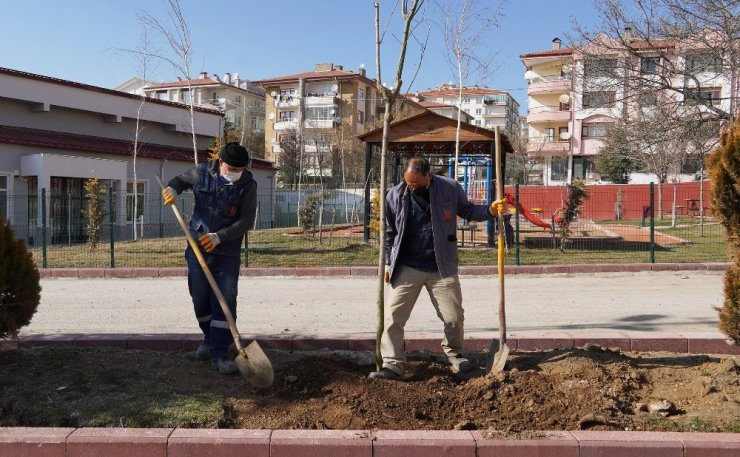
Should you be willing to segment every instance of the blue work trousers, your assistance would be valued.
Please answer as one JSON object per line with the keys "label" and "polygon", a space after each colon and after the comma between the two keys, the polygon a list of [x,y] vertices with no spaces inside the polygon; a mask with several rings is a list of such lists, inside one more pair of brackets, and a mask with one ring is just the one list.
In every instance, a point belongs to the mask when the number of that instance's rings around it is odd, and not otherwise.
{"label": "blue work trousers", "polygon": [[[210,355],[212,359],[226,356],[229,345],[234,341],[223,311],[198,260],[191,247],[187,247],[185,255],[188,267],[188,287],[193,303],[196,318],[204,335],[204,344],[210,345]],[[240,256],[228,256],[203,253],[206,262],[228,306],[235,321],[236,321],[236,305],[240,267]]]}

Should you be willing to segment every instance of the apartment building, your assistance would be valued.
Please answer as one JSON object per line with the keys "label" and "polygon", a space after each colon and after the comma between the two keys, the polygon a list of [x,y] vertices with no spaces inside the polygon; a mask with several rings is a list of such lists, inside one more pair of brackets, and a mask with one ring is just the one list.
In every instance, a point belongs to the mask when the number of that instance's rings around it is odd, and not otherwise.
{"label": "apartment building", "polygon": [[[597,182],[600,178],[595,167],[595,158],[601,148],[609,126],[624,116],[640,119],[649,114],[660,100],[676,104],[678,115],[691,109],[709,110],[715,107],[729,113],[734,110],[732,105],[737,98],[738,82],[720,73],[720,62],[689,40],[682,41],[657,39],[647,42],[632,38],[630,29],[625,29],[625,35],[616,39],[601,34],[585,45],[577,48],[563,48],[558,38],[553,39],[550,49],[520,55],[525,68],[524,76],[528,83],[528,153],[542,163],[544,184],[556,185],[571,182],[574,178]],[[654,176],[633,174],[633,182],[655,180]]]}
{"label": "apartment building", "polygon": [[414,97],[418,103],[431,102],[459,108],[471,117],[469,123],[489,129],[494,129],[497,125],[506,135],[513,136],[519,134],[519,104],[508,92],[482,87],[464,87],[462,91],[462,103],[459,99],[460,89],[454,85],[447,83],[442,83],[437,88],[419,92]]}
{"label": "apartment building", "polygon": [[224,113],[224,119],[241,132],[249,133],[259,136],[261,141],[264,134],[265,106],[265,98],[264,89],[250,81],[241,79],[238,73],[225,73],[222,78],[215,74],[209,77],[207,72],[201,72],[198,79],[188,80],[179,80],[173,82],[153,84],[143,88],[146,95],[152,98],[169,101],[188,103],[192,100],[195,105],[200,106],[217,108]]}
{"label": "apartment building", "polygon": [[303,171],[307,177],[331,177],[337,168],[334,152],[341,146],[351,149],[357,146],[356,135],[365,131],[365,125],[378,114],[378,99],[374,81],[366,77],[365,69],[361,68],[356,72],[346,70],[340,65],[326,63],[315,65],[313,71],[270,78],[253,82],[264,88],[266,105],[265,140],[266,158],[277,162],[279,167],[289,159],[285,154],[297,153],[285,150],[281,147],[292,137],[303,159]]}

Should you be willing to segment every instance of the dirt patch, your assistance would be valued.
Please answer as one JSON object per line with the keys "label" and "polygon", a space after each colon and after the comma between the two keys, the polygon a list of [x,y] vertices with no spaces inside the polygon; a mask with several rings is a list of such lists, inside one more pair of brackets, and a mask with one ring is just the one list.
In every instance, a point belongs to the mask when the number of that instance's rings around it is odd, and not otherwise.
{"label": "dirt patch", "polygon": [[[399,382],[370,380],[366,374],[373,369],[371,354],[336,351],[293,353],[267,351],[275,367],[275,386],[259,391],[247,385],[240,376],[221,376],[189,354],[108,349],[54,348],[0,352],[0,425],[61,426],[114,426],[299,429],[466,429],[497,430],[512,436],[534,430],[626,430],[713,431],[740,432],[740,389],[735,358],[661,353],[627,354],[593,346],[580,349],[539,352],[515,352],[510,355],[506,372],[489,378],[480,369],[464,375],[454,375],[432,354],[415,354],[405,380]],[[483,354],[475,360],[482,366]]]}

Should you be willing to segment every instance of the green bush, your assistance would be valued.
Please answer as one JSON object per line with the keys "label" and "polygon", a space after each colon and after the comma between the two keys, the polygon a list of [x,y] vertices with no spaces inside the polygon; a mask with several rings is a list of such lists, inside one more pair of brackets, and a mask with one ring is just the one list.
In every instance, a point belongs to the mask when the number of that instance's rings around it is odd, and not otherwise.
{"label": "green bush", "polygon": [[718,328],[736,344],[740,344],[740,118],[726,129],[722,134],[720,146],[707,158],[711,187],[711,207],[712,213],[724,227],[727,240],[727,247],[730,258],[734,263],[726,272],[724,280],[724,290],[725,298],[723,308],[718,308],[720,320]]}
{"label": "green bush", "polygon": [[30,323],[31,318],[36,311],[40,298],[40,291],[39,274],[36,268],[23,240],[16,240],[10,225],[0,213],[0,338],[15,337],[20,329]]}

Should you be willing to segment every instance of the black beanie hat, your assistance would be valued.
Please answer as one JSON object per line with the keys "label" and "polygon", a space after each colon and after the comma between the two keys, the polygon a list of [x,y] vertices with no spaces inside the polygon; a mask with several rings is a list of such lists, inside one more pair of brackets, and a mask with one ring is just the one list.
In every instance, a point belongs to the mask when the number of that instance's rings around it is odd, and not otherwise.
{"label": "black beanie hat", "polygon": [[249,151],[237,142],[230,142],[221,149],[219,156],[224,162],[233,167],[247,167],[250,161]]}

